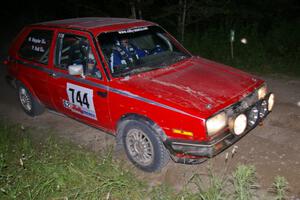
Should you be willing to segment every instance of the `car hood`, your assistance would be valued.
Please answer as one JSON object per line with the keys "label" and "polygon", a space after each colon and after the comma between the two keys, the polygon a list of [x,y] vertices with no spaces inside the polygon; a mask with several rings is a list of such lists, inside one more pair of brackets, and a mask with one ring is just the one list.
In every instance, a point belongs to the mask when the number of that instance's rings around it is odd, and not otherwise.
{"label": "car hood", "polygon": [[198,57],[191,57],[166,68],[151,71],[118,80],[119,84],[126,88],[130,92],[134,94],[175,108],[201,117],[206,117],[231,104],[241,99],[251,92],[264,82],[256,77],[236,69]]}

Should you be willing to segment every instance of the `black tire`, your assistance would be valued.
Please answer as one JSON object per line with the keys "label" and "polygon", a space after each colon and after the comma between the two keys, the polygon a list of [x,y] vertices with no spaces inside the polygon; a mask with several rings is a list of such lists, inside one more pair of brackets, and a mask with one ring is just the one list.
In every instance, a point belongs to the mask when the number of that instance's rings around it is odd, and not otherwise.
{"label": "black tire", "polygon": [[30,91],[21,83],[18,84],[18,89],[17,93],[19,102],[22,108],[26,114],[32,117],[42,114],[44,111],[44,106],[40,103],[38,99],[32,95]]}
{"label": "black tire", "polygon": [[159,137],[151,127],[145,123],[138,121],[132,120],[128,120],[122,129],[122,136],[119,138],[121,139],[127,156],[132,163],[136,166],[144,171],[148,172],[152,172],[159,171],[167,164],[170,158],[169,154],[163,143]]}

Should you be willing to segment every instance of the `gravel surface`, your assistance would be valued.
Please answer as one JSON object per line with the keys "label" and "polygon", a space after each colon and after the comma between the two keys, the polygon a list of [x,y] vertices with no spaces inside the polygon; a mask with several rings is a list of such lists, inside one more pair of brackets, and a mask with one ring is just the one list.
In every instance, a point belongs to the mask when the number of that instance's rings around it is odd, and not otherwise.
{"label": "gravel surface", "polygon": [[[288,77],[269,76],[264,78],[267,82],[270,90],[274,92],[276,96],[276,102],[274,110],[264,122],[263,126],[258,127],[240,140],[236,144],[217,156],[202,164],[198,165],[190,165],[176,164],[171,161],[160,173],[155,173],[151,174],[142,172],[134,168],[122,154],[119,159],[127,165],[136,175],[142,179],[147,180],[153,185],[159,184],[163,182],[167,183],[176,189],[180,189],[191,177],[195,173],[201,174],[205,177],[208,172],[207,168],[211,168],[217,173],[232,173],[232,170],[239,164],[250,164],[255,166],[257,171],[257,181],[261,190],[268,191],[276,175],[285,176],[289,183],[289,194],[296,199],[300,197],[300,101],[300,79],[292,79]],[[32,118],[26,115],[21,109],[16,97],[16,91],[12,88],[8,86],[4,80],[5,70],[5,66],[0,64],[0,90],[1,94],[0,103],[0,117],[12,121],[20,123],[25,127],[30,126],[37,127],[43,129],[51,129],[54,133],[71,141],[78,145],[85,147],[93,151],[98,152],[104,151],[106,148],[115,144],[114,137],[105,133],[62,115],[48,111],[38,117]],[[228,160],[225,164],[225,159],[227,152],[229,156]],[[237,151],[232,158],[233,147]]]}

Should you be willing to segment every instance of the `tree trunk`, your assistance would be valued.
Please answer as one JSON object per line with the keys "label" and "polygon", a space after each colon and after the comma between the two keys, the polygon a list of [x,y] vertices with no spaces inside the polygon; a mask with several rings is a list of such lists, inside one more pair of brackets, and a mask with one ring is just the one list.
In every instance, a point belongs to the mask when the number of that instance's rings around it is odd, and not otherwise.
{"label": "tree trunk", "polygon": [[135,2],[134,1],[130,1],[131,11],[131,18],[132,18],[136,19],[137,17],[136,18],[136,13]]}
{"label": "tree trunk", "polygon": [[183,0],[183,4],[182,17],[181,33],[181,40],[182,44],[184,42],[185,26],[186,17],[187,9],[187,0]]}
{"label": "tree trunk", "polygon": [[142,4],[141,0],[137,0],[138,14],[139,19],[142,19],[142,10],[141,7],[142,9]]}
{"label": "tree trunk", "polygon": [[181,27],[182,23],[181,24],[182,19],[181,19],[182,17],[181,12],[182,14],[181,10],[182,6],[182,1],[184,0],[179,0],[178,5],[178,9],[179,11],[177,19],[177,36],[180,41],[181,39],[180,35],[181,31]]}
{"label": "tree trunk", "polygon": [[184,42],[185,26],[186,21],[187,5],[187,0],[179,0],[179,9],[177,30],[180,42]]}

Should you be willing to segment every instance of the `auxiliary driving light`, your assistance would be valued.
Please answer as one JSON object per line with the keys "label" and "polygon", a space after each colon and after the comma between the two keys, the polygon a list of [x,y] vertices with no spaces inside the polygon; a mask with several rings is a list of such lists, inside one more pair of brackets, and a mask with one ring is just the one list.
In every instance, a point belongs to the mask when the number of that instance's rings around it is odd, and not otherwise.
{"label": "auxiliary driving light", "polygon": [[248,118],[248,124],[249,126],[253,126],[257,123],[259,116],[259,111],[257,107],[255,106],[249,111]]}
{"label": "auxiliary driving light", "polygon": [[247,116],[245,114],[241,114],[239,115],[234,119],[233,126],[233,130],[234,134],[238,135],[242,134],[245,130],[247,126]]}
{"label": "auxiliary driving light", "polygon": [[263,100],[261,104],[259,114],[260,118],[262,118],[267,114],[268,110],[268,104],[266,100]]}
{"label": "auxiliary driving light", "polygon": [[275,96],[272,92],[269,96],[268,101],[268,111],[271,111],[273,108],[275,101]]}

